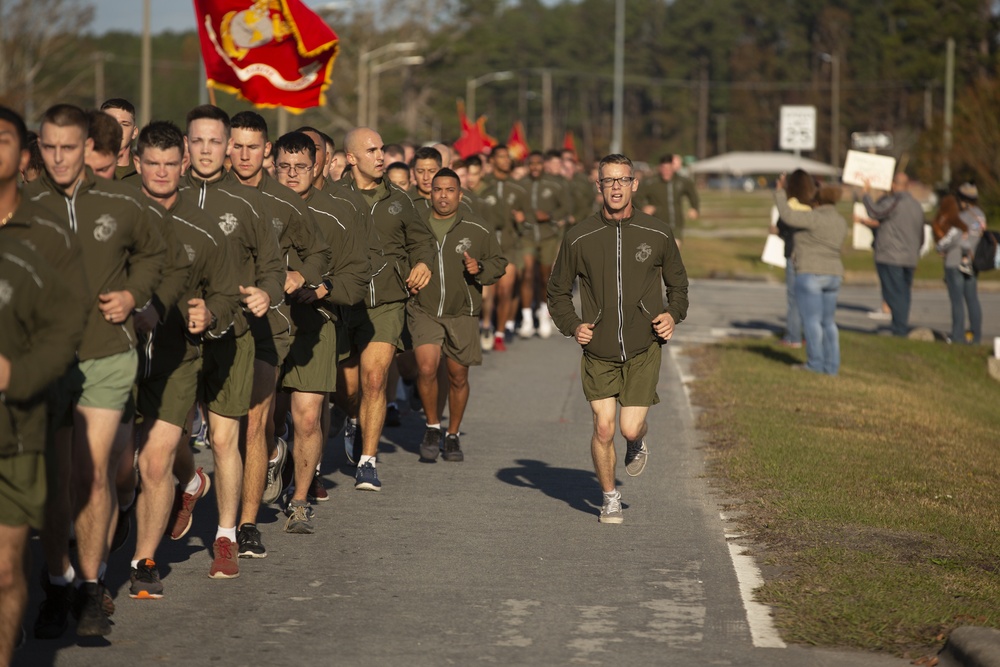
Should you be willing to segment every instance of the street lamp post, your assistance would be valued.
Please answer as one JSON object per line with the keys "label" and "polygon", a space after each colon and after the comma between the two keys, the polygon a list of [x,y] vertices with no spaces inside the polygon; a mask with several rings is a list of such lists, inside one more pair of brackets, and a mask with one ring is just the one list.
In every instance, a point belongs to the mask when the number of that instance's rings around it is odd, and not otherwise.
{"label": "street lamp post", "polygon": [[839,137],[840,121],[840,58],[837,54],[821,53],[823,60],[831,63],[831,136],[830,161],[835,166],[840,164],[840,141]]}
{"label": "street lamp post", "polygon": [[492,82],[510,80],[514,78],[513,72],[507,71],[499,71],[486,74],[475,78],[469,77],[466,84],[466,108],[468,117],[474,121],[476,117],[476,89],[480,86]]}
{"label": "street lamp post", "polygon": [[612,139],[610,149],[611,153],[618,153],[622,152],[623,138],[624,70],[624,46],[625,24],[625,0],[616,0],[614,70],[613,93],[613,116]]}
{"label": "street lamp post", "polygon": [[377,131],[378,119],[379,98],[380,94],[379,87],[379,76],[382,72],[399,67],[419,65],[423,64],[424,60],[423,56],[405,56],[371,66],[369,74],[370,76],[370,108],[367,126]]}
{"label": "street lamp post", "polygon": [[380,56],[391,53],[402,53],[411,51],[417,48],[417,42],[396,42],[361,53],[359,57],[357,87],[358,85],[358,127],[368,126],[369,98],[369,88],[371,77],[369,70],[369,63]]}

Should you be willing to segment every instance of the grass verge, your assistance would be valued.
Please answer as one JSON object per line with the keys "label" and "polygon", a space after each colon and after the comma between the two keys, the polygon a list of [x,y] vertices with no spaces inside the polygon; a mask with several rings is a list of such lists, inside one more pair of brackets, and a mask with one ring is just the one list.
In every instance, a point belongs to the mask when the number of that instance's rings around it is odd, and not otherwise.
{"label": "grass verge", "polygon": [[696,350],[694,400],[703,409],[699,425],[709,434],[712,472],[730,497],[745,499],[735,509],[755,545],[752,550],[764,571],[766,584],[756,592],[759,600],[774,607],[778,627],[787,641],[812,645],[853,647],[911,657],[937,651],[952,628],[966,624],[1000,627],[1000,415],[1000,384],[987,376],[985,346],[952,346],[841,332],[842,368],[837,378],[790,370],[790,364],[804,360],[804,354],[790,353],[772,341],[737,341]]}

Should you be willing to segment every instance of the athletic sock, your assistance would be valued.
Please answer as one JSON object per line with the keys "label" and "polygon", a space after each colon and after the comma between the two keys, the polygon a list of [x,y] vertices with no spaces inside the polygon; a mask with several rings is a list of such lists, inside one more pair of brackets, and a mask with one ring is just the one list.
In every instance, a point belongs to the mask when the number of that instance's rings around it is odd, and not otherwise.
{"label": "athletic sock", "polygon": [[364,465],[369,462],[374,466],[376,465],[376,456],[362,455],[359,460],[359,467]]}
{"label": "athletic sock", "polygon": [[542,303],[538,309],[538,314],[540,318],[548,316],[548,309],[546,303]]}
{"label": "athletic sock", "polygon": [[232,542],[236,543],[236,536],[237,530],[235,526],[230,528],[225,528],[221,526],[217,526],[216,540],[222,537],[226,537]]}
{"label": "athletic sock", "polygon": [[139,561],[140,560],[132,560],[131,563],[131,567],[132,569],[136,569],[138,565]]}
{"label": "athletic sock", "polygon": [[433,424],[429,424],[428,422],[427,427],[427,428],[441,430],[441,424],[439,423]]}
{"label": "athletic sock", "polygon": [[192,496],[198,495],[200,492],[202,483],[201,476],[196,473],[190,481],[185,486],[184,492]]}
{"label": "athletic sock", "polygon": [[522,320],[526,322],[533,322],[533,314],[531,308],[522,308]]}
{"label": "athletic sock", "polygon": [[604,497],[609,500],[611,500],[615,499],[618,495],[618,492],[616,488],[615,490],[614,490],[610,492],[603,492]]}
{"label": "athletic sock", "polygon": [[75,578],[75,571],[72,565],[70,564],[64,573],[60,576],[55,576],[49,575],[49,581],[52,585],[59,586],[66,586],[73,582]]}

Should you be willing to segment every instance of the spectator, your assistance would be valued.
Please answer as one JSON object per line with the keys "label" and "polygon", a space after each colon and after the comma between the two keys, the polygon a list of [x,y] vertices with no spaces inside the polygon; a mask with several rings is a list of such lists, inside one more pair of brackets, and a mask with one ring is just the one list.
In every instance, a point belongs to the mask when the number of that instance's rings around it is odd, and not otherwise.
{"label": "spectator", "polygon": [[966,343],[965,326],[967,309],[972,344],[980,343],[982,327],[982,314],[977,291],[978,280],[976,274],[962,271],[961,263],[964,254],[974,255],[976,248],[986,226],[986,219],[984,213],[978,206],[978,192],[975,184],[967,182],[961,185],[958,190],[959,218],[968,231],[963,233],[959,226],[952,226],[937,243],[937,249],[944,259],[945,282],[948,290],[952,313],[951,341],[957,343]]}

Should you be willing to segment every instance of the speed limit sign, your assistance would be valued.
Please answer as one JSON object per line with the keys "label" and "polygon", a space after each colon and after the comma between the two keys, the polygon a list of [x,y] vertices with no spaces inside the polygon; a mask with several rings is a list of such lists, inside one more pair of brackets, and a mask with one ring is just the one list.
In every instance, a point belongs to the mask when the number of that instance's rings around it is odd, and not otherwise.
{"label": "speed limit sign", "polygon": [[816,137],[816,106],[781,106],[780,111],[780,150],[792,150],[809,151],[815,149]]}

